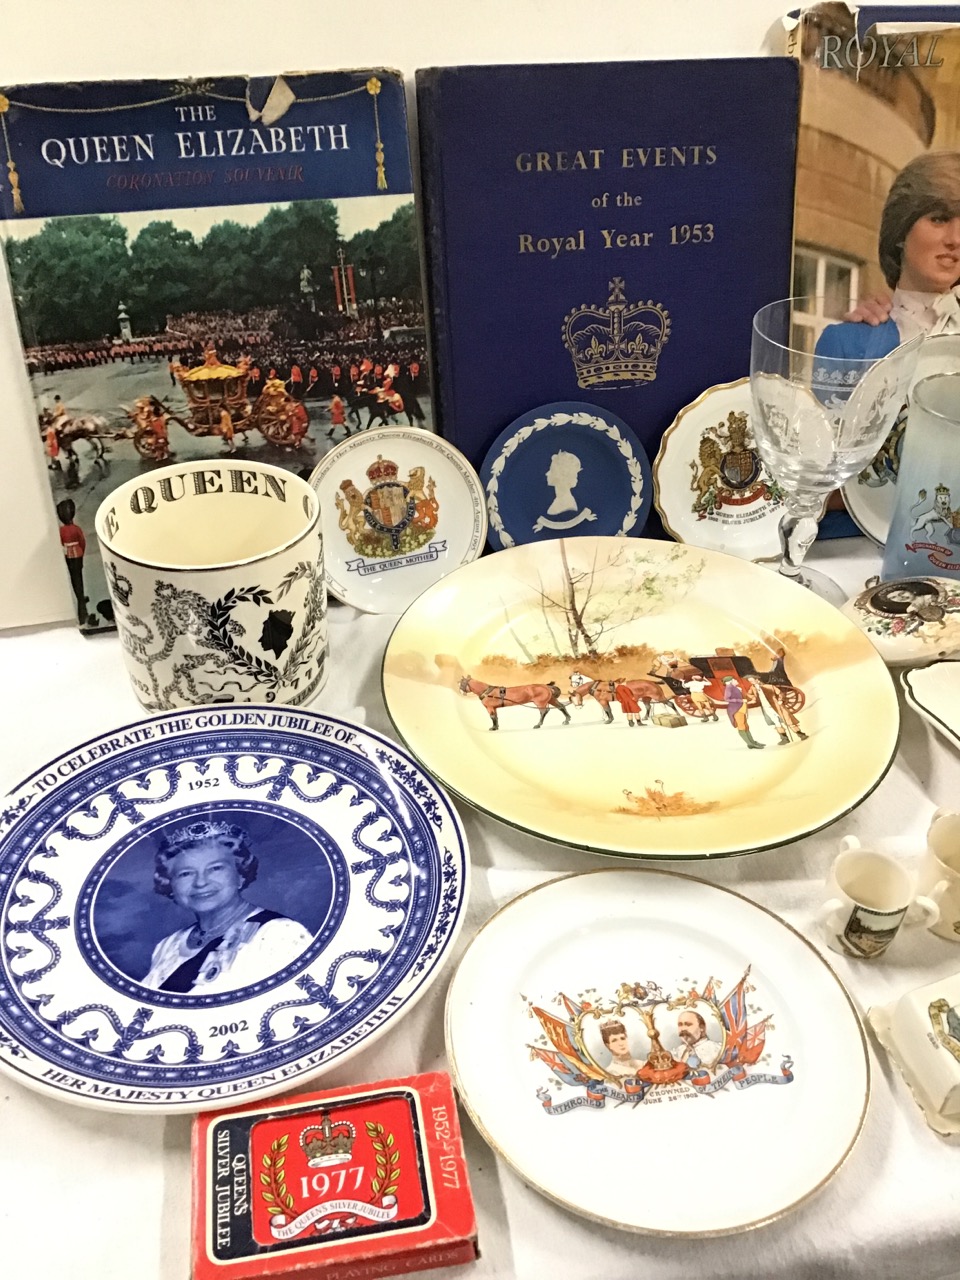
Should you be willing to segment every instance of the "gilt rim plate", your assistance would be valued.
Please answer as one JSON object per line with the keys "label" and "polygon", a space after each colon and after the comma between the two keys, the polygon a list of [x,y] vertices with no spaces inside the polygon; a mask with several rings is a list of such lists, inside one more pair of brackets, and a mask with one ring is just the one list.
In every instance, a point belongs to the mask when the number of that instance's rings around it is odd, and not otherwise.
{"label": "gilt rim plate", "polygon": [[[870,1068],[864,1031],[854,1005],[833,970],[808,941],[776,915],[736,893],[674,872],[632,868],[587,872],[547,882],[508,903],[482,927],[463,955],[447,993],[445,1028],[448,1056],[461,1101],[486,1142],[530,1185],[568,1210],[609,1226],[666,1236],[718,1236],[757,1228],[778,1218],[821,1189],[846,1160],[861,1131],[869,1098]],[[703,1170],[732,1157],[737,1175],[711,1180],[704,1195]]]}
{"label": "gilt rim plate", "polygon": [[443,791],[388,739],[346,721],[306,711],[254,706],[187,709],[136,722],[81,744],[35,771],[0,806],[0,1067],[22,1083],[74,1103],[122,1111],[189,1112],[262,1097],[301,1084],[366,1047],[421,996],[447,959],[463,918],[468,878],[467,846],[459,818]]}
{"label": "gilt rim plate", "polygon": [[595,535],[640,536],[652,506],[652,474],[647,454],[633,431],[621,418],[605,409],[587,402],[563,401],[540,405],[517,418],[492,442],[479,471],[486,493],[491,547],[500,548],[570,536]]}
{"label": "gilt rim plate", "polygon": [[449,790],[502,822],[554,841],[601,853],[670,860],[743,854],[796,840],[838,819],[873,790],[895,758],[900,722],[897,695],[880,655],[854,624],[812,593],[763,567],[720,553],[674,544],[632,539],[582,537],[512,548],[468,565],[419,597],[395,625],[381,667],[384,698],[394,728],[413,755]]}
{"label": "gilt rim plate", "polygon": [[369,613],[400,613],[419,593],[459,566],[476,558],[484,548],[487,531],[487,511],[484,491],[476,471],[459,451],[437,435],[417,428],[393,427],[370,430],[348,437],[323,457],[308,480],[320,500],[324,545],[324,572],[329,592],[343,602]]}
{"label": "gilt rim plate", "polygon": [[770,476],[757,450],[751,424],[753,405],[749,376],[739,380],[710,387],[679,413],[664,433],[653,467],[654,502],[665,528],[678,542],[733,554],[752,560],[767,560],[780,556],[779,524],[783,511],[783,491]]}

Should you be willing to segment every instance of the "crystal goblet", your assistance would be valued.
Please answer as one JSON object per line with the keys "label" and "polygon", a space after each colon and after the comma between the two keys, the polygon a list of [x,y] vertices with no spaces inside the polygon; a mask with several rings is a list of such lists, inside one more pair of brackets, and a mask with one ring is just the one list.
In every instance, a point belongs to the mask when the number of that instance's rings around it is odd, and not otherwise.
{"label": "crystal goblet", "polygon": [[784,492],[784,513],[780,525],[781,556],[779,571],[839,606],[847,596],[828,576],[802,564],[815,537],[826,496],[862,469],[876,456],[905,401],[922,337],[888,350],[889,338],[867,325],[846,325],[861,341],[847,345],[869,354],[853,356],[823,355],[803,349],[792,342],[794,314],[822,314],[812,298],[787,298],[765,305],[754,316],[751,355],[751,390],[755,410],[753,424],[756,447],[767,468]]}

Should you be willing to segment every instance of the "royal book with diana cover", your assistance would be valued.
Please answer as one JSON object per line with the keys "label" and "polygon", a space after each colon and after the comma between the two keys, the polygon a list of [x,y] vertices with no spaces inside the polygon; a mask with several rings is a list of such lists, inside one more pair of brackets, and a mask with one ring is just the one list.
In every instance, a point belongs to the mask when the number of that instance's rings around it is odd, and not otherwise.
{"label": "royal book with diana cover", "polygon": [[[251,78],[243,76],[0,87],[0,229],[34,404],[37,447],[43,448],[79,623],[87,632],[111,628],[113,616],[93,526],[98,504],[116,486],[138,476],[149,489],[153,472],[170,459],[251,459],[308,474],[332,444],[369,422],[432,426],[418,242],[403,79],[394,70],[368,69]],[[137,642],[162,648],[164,636],[143,633]]]}
{"label": "royal book with diana cover", "polygon": [[[960,335],[960,251],[952,218],[960,208],[960,8],[956,6],[871,6],[824,2],[789,14],[782,25],[783,48],[799,60],[802,85],[797,167],[793,294],[812,301],[793,316],[793,344],[829,354],[841,343],[846,354],[884,353],[913,336]],[[853,520],[846,527],[885,544],[896,504],[900,459],[908,426],[904,412],[869,466],[842,485],[842,500]],[[955,518],[960,519],[960,496],[943,486],[940,493],[941,513],[933,511],[937,492],[911,494],[914,520],[933,521],[925,541],[930,574],[956,570]],[[845,320],[859,299],[881,299],[892,307],[882,328]],[[927,347],[918,368],[926,374],[957,367],[950,343]]]}
{"label": "royal book with diana cover", "polygon": [[698,61],[451,67],[416,72],[425,235],[440,430],[478,466],[492,442],[519,415],[549,401],[589,402],[621,417],[652,456],[674,416],[708,387],[748,375],[752,318],[759,306],[789,294],[798,102],[798,67],[787,57],[757,57]]}

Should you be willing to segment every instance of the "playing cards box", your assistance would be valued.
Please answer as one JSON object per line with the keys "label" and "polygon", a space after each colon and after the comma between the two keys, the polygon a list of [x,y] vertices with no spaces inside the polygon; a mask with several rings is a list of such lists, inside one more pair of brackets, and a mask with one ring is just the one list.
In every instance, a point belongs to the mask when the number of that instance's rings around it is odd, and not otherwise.
{"label": "playing cards box", "polygon": [[254,1277],[359,1280],[472,1261],[477,1255],[476,1226],[451,1082],[444,1072],[306,1094],[199,1116],[193,1131],[193,1279],[246,1280]]}

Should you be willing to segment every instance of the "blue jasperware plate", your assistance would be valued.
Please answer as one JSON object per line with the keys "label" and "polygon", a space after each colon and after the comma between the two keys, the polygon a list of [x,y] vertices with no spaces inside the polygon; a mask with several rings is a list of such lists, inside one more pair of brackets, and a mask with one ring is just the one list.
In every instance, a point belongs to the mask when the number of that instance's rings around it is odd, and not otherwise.
{"label": "blue jasperware plate", "polygon": [[644,529],[652,501],[651,468],[644,449],[631,429],[619,417],[597,406],[579,402],[557,402],[537,407],[513,421],[496,439],[486,455],[480,473],[487,497],[490,544],[496,549],[561,537],[581,535],[639,536]]}
{"label": "blue jasperware plate", "polygon": [[136,722],[80,746],[39,769],[0,803],[0,1066],[25,1084],[80,1104],[125,1111],[188,1112],[287,1090],[363,1049],[420,997],[445,963],[462,921],[468,881],[468,853],[460,821],[446,796],[407,754],[373,731],[307,711],[250,706],[183,710]]}

